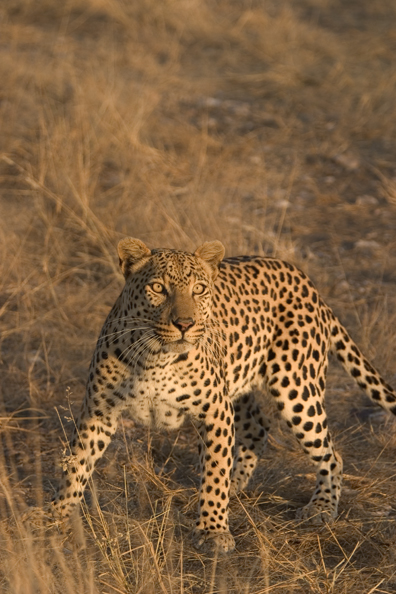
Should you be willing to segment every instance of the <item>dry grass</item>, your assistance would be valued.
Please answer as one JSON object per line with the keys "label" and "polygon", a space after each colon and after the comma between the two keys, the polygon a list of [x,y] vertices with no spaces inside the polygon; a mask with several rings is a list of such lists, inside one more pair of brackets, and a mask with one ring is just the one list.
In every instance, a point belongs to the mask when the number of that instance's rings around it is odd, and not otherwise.
{"label": "dry grass", "polygon": [[377,416],[337,367],[333,368],[328,403],[331,426],[344,459],[346,476],[339,521],[333,526],[310,531],[294,522],[294,509],[308,501],[314,482],[312,471],[283,426],[275,426],[268,450],[248,492],[231,503],[231,523],[238,550],[225,558],[208,558],[192,549],[189,534],[195,514],[198,478],[190,428],[170,436],[148,433],[125,418],[105,460],[101,462],[73,542],[45,526],[39,510],[55,489],[64,439],[83,396],[86,372],[97,334],[122,283],[115,257],[115,243],[126,234],[139,237],[151,245],[192,249],[206,239],[222,239],[229,253],[272,253],[298,263],[313,277],[325,296],[390,382],[395,382],[396,323],[395,161],[396,139],[395,5],[393,1],[259,0],[135,0],[3,0],[0,9],[0,229],[0,319],[2,372],[0,382],[0,591],[6,594],[54,593],[213,594],[395,592],[395,423]]}

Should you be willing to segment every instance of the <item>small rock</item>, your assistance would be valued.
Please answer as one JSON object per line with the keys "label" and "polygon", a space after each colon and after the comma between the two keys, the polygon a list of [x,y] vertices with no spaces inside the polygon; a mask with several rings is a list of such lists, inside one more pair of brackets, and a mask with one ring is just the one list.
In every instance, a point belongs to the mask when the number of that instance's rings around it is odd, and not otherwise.
{"label": "small rock", "polygon": [[329,185],[333,184],[336,180],[337,179],[333,176],[329,175],[324,178],[324,182],[328,185]]}
{"label": "small rock", "polygon": [[349,171],[354,171],[358,169],[360,165],[360,163],[359,158],[354,155],[350,153],[345,153],[334,156],[334,161]]}
{"label": "small rock", "polygon": [[213,97],[207,97],[202,99],[202,105],[205,107],[209,108],[213,108],[221,106],[222,101],[218,99]]}
{"label": "small rock", "polygon": [[375,250],[380,248],[381,247],[379,243],[377,241],[373,240],[369,240],[361,239],[362,240],[358,240],[355,244],[355,248],[365,250]]}
{"label": "small rock", "polygon": [[357,197],[355,203],[356,205],[367,206],[377,206],[379,203],[378,199],[373,196],[369,195],[363,195]]}
{"label": "small rock", "polygon": [[350,290],[350,286],[348,282],[345,280],[341,280],[337,285],[337,289],[341,291],[348,291]]}
{"label": "small rock", "polygon": [[290,205],[290,204],[289,200],[284,199],[280,199],[274,203],[274,206],[278,208],[285,208],[285,209],[289,207]]}

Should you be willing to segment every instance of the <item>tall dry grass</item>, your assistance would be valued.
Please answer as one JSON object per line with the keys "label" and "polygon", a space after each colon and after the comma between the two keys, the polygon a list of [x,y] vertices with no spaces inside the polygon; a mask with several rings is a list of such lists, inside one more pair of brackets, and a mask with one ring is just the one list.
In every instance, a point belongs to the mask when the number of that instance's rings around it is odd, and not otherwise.
{"label": "tall dry grass", "polygon": [[394,423],[379,417],[336,367],[331,377],[328,402],[330,420],[347,472],[339,522],[313,531],[294,522],[294,510],[308,501],[315,477],[288,433],[276,418],[268,450],[248,492],[231,503],[231,524],[238,550],[226,558],[209,558],[192,549],[189,537],[195,514],[198,478],[190,427],[170,436],[147,432],[126,417],[97,472],[73,539],[50,528],[41,510],[54,491],[72,422],[83,396],[87,367],[99,329],[122,284],[115,256],[115,243],[126,234],[139,237],[151,245],[193,249],[206,239],[222,239],[229,253],[270,253],[296,262],[312,275],[322,292],[391,382],[395,383],[395,178],[395,5],[389,0],[340,3],[323,0],[272,1],[101,0],[4,0],[0,7],[0,319],[2,372],[0,382],[0,591],[6,593],[244,593],[249,594],[395,592]]}

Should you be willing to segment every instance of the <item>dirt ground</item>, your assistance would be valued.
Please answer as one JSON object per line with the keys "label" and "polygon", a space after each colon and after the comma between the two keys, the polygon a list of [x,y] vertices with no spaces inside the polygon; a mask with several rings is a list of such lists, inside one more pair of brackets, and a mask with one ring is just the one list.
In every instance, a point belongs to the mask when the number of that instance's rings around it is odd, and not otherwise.
{"label": "dirt ground", "polygon": [[394,0],[214,0],[65,0],[3,0],[0,6],[0,318],[0,591],[6,593],[251,594],[396,593],[395,548],[396,541],[395,472],[396,423],[373,406],[335,362],[331,367],[326,401],[332,432],[346,468],[339,520],[333,525],[311,530],[297,523],[294,512],[308,501],[314,484],[313,469],[274,412],[274,427],[266,453],[247,491],[231,503],[231,526],[237,545],[235,552],[221,559],[194,550],[189,535],[195,516],[198,482],[196,449],[190,426],[171,436],[144,430],[126,415],[105,458],[100,463],[73,539],[60,534],[41,513],[56,487],[73,415],[78,414],[93,346],[104,320],[122,285],[116,255],[117,241],[128,234],[154,247],[174,247],[192,250],[205,240],[221,239],[228,254],[271,254],[295,263],[310,275],[320,292],[388,382],[396,387],[396,8]]}

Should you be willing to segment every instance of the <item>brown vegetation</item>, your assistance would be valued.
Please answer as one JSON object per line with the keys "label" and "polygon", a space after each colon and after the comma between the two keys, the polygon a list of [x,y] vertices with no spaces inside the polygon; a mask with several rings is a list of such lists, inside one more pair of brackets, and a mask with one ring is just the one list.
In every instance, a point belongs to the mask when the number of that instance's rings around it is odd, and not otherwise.
{"label": "brown vegetation", "polygon": [[139,237],[149,245],[193,249],[204,240],[221,239],[230,254],[252,253],[275,254],[296,263],[309,273],[325,297],[387,379],[396,386],[396,234],[396,6],[393,0],[213,0],[3,0],[0,7],[0,319],[2,372],[0,382],[0,591],[9,594],[58,593],[203,594],[215,593],[278,594],[395,592],[395,423],[377,412],[334,364],[327,399],[331,427],[346,466],[340,520],[318,530],[303,528],[294,519],[295,509],[308,501],[315,477],[285,427],[275,426],[267,452],[248,492],[231,503],[231,524],[238,550],[224,559],[208,558],[193,549],[189,537],[196,509],[196,454],[189,427],[174,435],[159,435],[134,426],[133,419],[125,418],[105,460],[100,465],[84,510],[84,519],[73,542],[47,527],[39,510],[51,497],[59,475],[62,450],[84,393],[87,366],[101,325],[122,284],[116,261],[116,242],[125,235]]}

